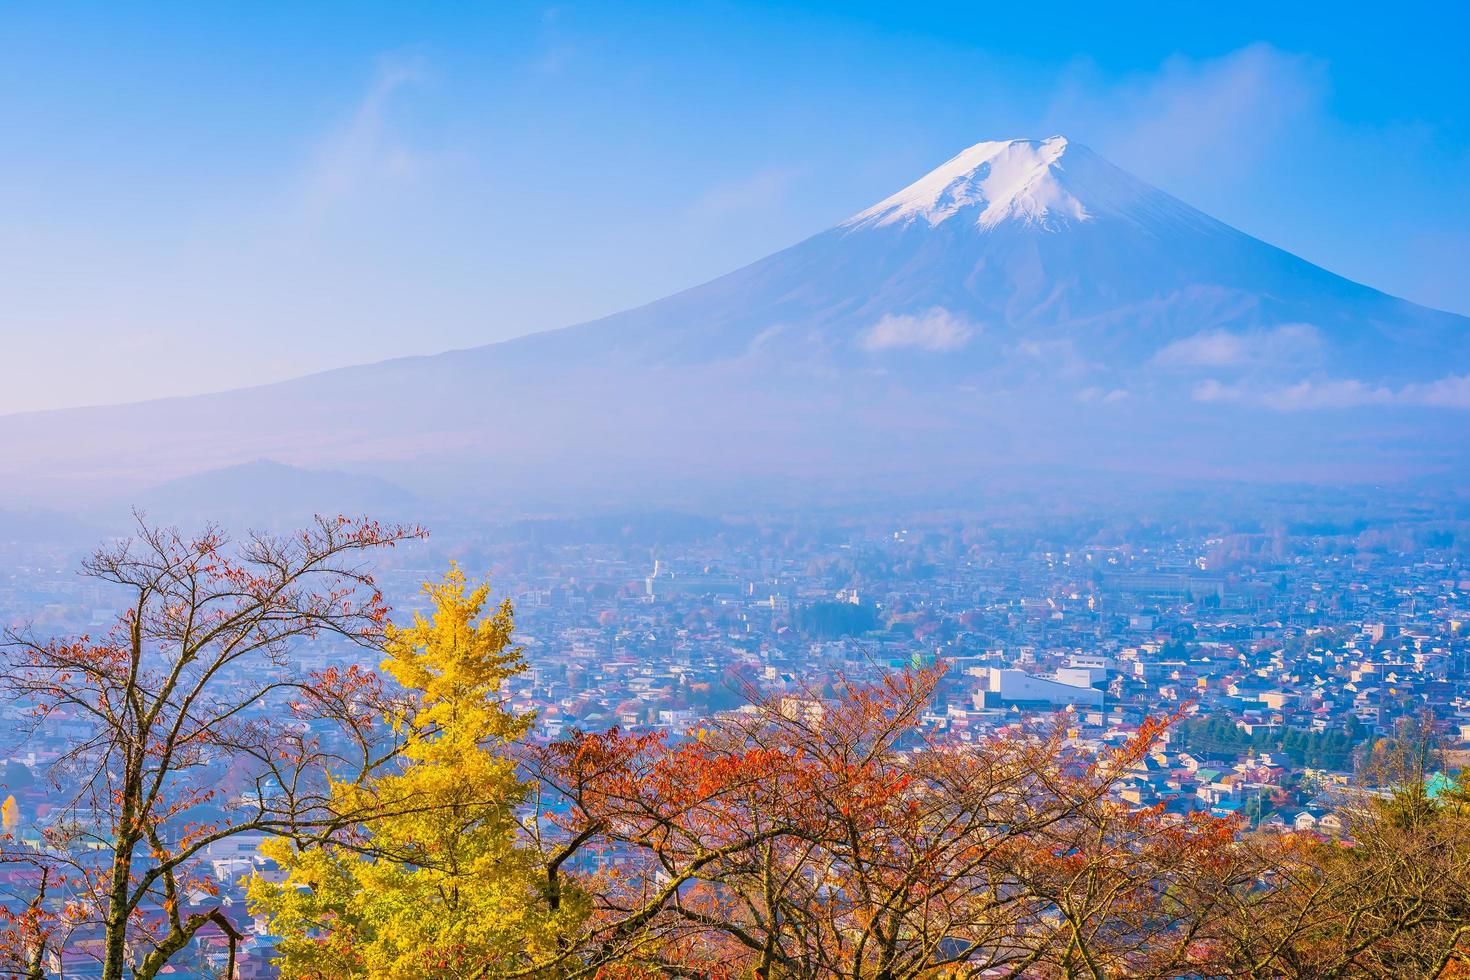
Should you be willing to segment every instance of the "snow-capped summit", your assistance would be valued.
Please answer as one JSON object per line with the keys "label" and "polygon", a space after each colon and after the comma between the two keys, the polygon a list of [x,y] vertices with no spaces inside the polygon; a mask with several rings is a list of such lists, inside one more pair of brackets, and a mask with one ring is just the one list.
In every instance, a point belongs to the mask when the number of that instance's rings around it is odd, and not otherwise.
{"label": "snow-capped summit", "polygon": [[922,221],[932,226],[960,217],[988,230],[1009,221],[1054,230],[1070,223],[1088,221],[1102,215],[1123,216],[1140,202],[1161,193],[1113,166],[1082,146],[1059,135],[1043,140],[987,141],[971,146],[904,189],[843,222],[843,227],[877,227]]}

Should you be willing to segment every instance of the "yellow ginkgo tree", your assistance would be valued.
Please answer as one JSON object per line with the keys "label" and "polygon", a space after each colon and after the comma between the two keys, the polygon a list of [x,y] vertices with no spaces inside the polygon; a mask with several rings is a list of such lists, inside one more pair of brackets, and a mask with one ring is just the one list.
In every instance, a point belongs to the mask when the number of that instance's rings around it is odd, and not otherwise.
{"label": "yellow ginkgo tree", "polygon": [[271,840],[263,850],[285,873],[254,876],[248,889],[253,912],[266,917],[279,940],[278,965],[284,978],[486,978],[520,974],[537,964],[557,961],[558,937],[574,933],[586,906],[574,892],[548,904],[541,893],[544,872],[536,851],[521,840],[520,810],[528,792],[508,751],[526,734],[530,720],[505,706],[503,686],[523,668],[520,648],[512,645],[513,615],[508,601],[487,617],[488,586],[468,587],[463,572],[454,567],[441,582],[424,585],[433,608],[430,617],[416,616],[411,626],[389,628],[383,669],[411,694],[402,713],[386,720],[400,741],[393,762],[381,774],[358,783],[332,785],[334,811],[357,815],[346,829],[317,841]]}

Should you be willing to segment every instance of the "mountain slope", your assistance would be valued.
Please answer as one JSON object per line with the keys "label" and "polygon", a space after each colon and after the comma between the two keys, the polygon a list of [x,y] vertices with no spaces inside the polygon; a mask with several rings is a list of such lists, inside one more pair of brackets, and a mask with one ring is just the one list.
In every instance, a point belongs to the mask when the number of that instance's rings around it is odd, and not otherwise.
{"label": "mountain slope", "polygon": [[[973,370],[1041,342],[1066,342],[1105,368],[1122,370],[1153,357],[1168,344],[1208,330],[1261,330],[1299,323],[1298,339],[1315,339],[1313,369],[1390,372],[1383,380],[1406,380],[1443,366],[1446,353],[1463,366],[1470,344],[1465,318],[1430,311],[1343,279],[1220,223],[1107,163],[1089,151],[1056,138],[1040,142],[986,143],[973,147],[906,189],[824,233],[720,279],[659,302],[568,331],[538,335],[491,348],[501,357],[522,349],[562,358],[591,346],[622,361],[673,364],[699,363],[777,351],[782,358],[841,359],[888,368],[894,351],[945,353],[924,361],[924,370]],[[898,322],[874,331],[884,316],[913,317],[918,323]]]}
{"label": "mountain slope", "polygon": [[1380,479],[1465,467],[1464,409],[1470,406],[1470,321],[1390,297],[1332,274],[1229,227],[1062,139],[977,144],[893,196],[812,238],[704,285],[599,321],[470,350],[336,371],[282,384],[198,398],[0,419],[0,449],[20,464],[19,487],[87,494],[99,474],[121,489],[267,456],[297,465],[370,471],[388,462],[413,464],[393,478],[416,492],[475,496],[582,486],[615,498],[689,482],[855,480],[924,487],[941,476],[961,486],[1004,465],[1273,479]]}

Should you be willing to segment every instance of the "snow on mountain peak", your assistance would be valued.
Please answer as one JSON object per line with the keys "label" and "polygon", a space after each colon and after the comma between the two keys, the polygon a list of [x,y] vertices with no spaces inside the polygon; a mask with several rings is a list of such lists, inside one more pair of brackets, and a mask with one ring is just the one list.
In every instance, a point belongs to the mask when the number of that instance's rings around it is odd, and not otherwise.
{"label": "snow on mountain peak", "polygon": [[1085,148],[1056,135],[1046,140],[1016,140],[981,142],[965,150],[904,189],[842,223],[842,228],[877,227],[923,221],[934,227],[960,214],[970,218],[982,229],[992,229],[1010,220],[1050,230],[1125,210],[1130,203],[1153,189],[1102,160]]}

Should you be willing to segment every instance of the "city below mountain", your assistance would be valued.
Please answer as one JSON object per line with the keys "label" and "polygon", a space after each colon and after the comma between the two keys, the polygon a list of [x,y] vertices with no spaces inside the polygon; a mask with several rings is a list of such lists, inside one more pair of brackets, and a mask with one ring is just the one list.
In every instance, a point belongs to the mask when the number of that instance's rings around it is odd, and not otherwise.
{"label": "city below mountain", "polygon": [[827,490],[951,491],[1031,469],[1085,476],[1323,482],[1453,478],[1470,470],[1470,320],[1414,305],[1337,276],[1215,220],[1063,138],[979,143],[887,199],[818,235],[714,281],[603,320],[472,349],[348,368],[277,384],[198,397],[0,417],[0,439],[15,500],[89,502],[141,493],[153,485],[267,458],[296,466],[379,476],[414,494],[448,503],[594,490],[606,502],[735,490],[755,495]]}

